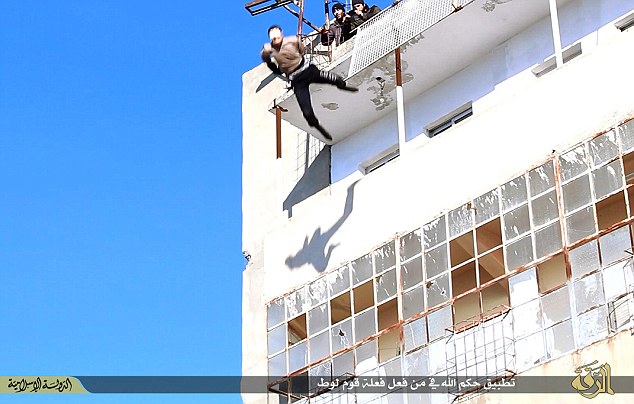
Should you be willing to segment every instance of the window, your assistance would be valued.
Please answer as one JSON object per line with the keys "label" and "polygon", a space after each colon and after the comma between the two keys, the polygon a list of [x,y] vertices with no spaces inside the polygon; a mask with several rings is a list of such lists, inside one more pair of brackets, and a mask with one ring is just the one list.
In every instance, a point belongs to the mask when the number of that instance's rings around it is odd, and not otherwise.
{"label": "window", "polygon": [[397,158],[400,154],[399,149],[394,146],[381,153],[376,157],[361,165],[360,169],[364,174],[368,174],[374,171],[383,166],[389,162]]}
{"label": "window", "polygon": [[449,114],[449,117],[445,117],[441,118],[440,122],[434,122],[427,130],[429,138],[436,136],[441,133],[447,130],[460,122],[473,115],[471,103],[469,103],[466,105],[461,107],[457,110]]}
{"label": "window", "polygon": [[[540,77],[556,68],[556,59],[554,55],[548,58],[542,63],[538,65],[531,70],[535,75],[535,76]],[[580,42],[572,45],[563,50],[562,53],[563,63],[566,63],[576,57],[582,54],[582,48]]]}
{"label": "window", "polygon": [[620,30],[621,31],[625,31],[634,26],[634,13],[632,13],[621,19],[615,23],[616,28]]}

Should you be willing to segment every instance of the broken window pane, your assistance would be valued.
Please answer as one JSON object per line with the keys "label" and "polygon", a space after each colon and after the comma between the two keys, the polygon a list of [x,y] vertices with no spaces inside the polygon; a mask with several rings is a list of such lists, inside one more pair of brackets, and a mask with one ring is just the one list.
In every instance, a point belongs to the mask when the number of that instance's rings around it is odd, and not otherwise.
{"label": "broken window pane", "polygon": [[556,219],[559,217],[558,205],[556,191],[554,190],[537,198],[532,201],[533,219],[533,225],[537,227],[543,225]]}
{"label": "broken window pane", "polygon": [[630,152],[627,154],[623,155],[623,164],[626,183],[630,185],[634,184],[634,153]]}
{"label": "broken window pane", "polygon": [[428,351],[427,347],[423,347],[423,348],[419,350],[406,355],[405,354],[404,360],[405,374],[413,376],[424,376],[430,374],[429,370],[428,355]]}
{"label": "broken window pane", "polygon": [[595,198],[599,199],[620,189],[623,187],[623,179],[624,179],[620,161],[617,160],[596,170],[592,174],[594,185]]}
{"label": "broken window pane", "polygon": [[569,213],[577,209],[590,203],[592,199],[591,200],[590,184],[588,175],[584,175],[562,186],[565,214]]}
{"label": "broken window pane", "polygon": [[319,304],[324,303],[328,300],[327,287],[326,277],[323,276],[309,284],[308,288],[310,298],[311,306],[314,306]]}
{"label": "broken window pane", "polygon": [[528,205],[524,205],[504,215],[505,240],[510,240],[515,238],[529,231],[530,227]]}
{"label": "broken window pane", "polygon": [[405,235],[400,238],[400,258],[401,262],[407,261],[409,259],[420,254],[422,250],[421,239],[421,229],[418,229]]}
{"label": "broken window pane", "polygon": [[304,287],[298,290],[297,290],[286,297],[287,318],[292,318],[297,316],[305,310],[309,306],[306,297],[305,289]]}
{"label": "broken window pane", "polygon": [[330,355],[330,332],[326,331],[314,336],[309,339],[310,353],[310,361],[315,362]]}
{"label": "broken window pane", "polygon": [[353,285],[356,285],[366,280],[371,278],[373,274],[372,259],[372,254],[368,254],[359,258],[351,263],[352,271],[352,275]]}
{"label": "broken window pane", "polygon": [[436,248],[425,253],[425,264],[426,278],[428,279],[437,275],[449,269],[449,266],[447,252],[447,246],[448,245],[444,244]]}
{"label": "broken window pane", "polygon": [[450,252],[451,266],[454,267],[462,263],[475,257],[474,250],[474,246],[473,233],[474,232],[470,231],[455,239],[450,241]]}
{"label": "broken window pane", "polygon": [[354,351],[350,351],[333,358],[333,368],[334,376],[337,377],[345,375],[354,375]]}
{"label": "broken window pane", "polygon": [[396,271],[397,270],[393,269],[380,276],[376,277],[376,291],[377,301],[381,302],[391,297],[395,296],[397,290],[396,277]]}
{"label": "broken window pane", "polygon": [[302,314],[288,322],[288,337],[289,345],[292,345],[307,338],[306,314]]}
{"label": "broken window pane", "polygon": [[326,275],[330,293],[330,297],[336,295],[342,292],[350,287],[350,283],[349,266],[343,266]]}
{"label": "broken window pane", "polygon": [[350,294],[351,293],[347,292],[331,300],[330,302],[331,324],[335,324],[344,319],[350,317],[351,313],[351,307]]}
{"label": "broken window pane", "polygon": [[600,307],[580,315],[578,323],[575,332],[577,336],[577,348],[579,349],[591,344],[603,338],[607,337],[608,333],[607,322],[608,314],[605,306],[600,306]]}
{"label": "broken window pane", "polygon": [[396,264],[396,258],[395,253],[394,242],[392,241],[377,249],[373,252],[376,272],[377,274],[395,266]]}
{"label": "broken window pane", "polygon": [[570,251],[570,264],[573,278],[578,278],[599,268],[600,266],[599,261],[599,257],[596,240],[593,240]]}
{"label": "broken window pane", "polygon": [[477,286],[476,275],[476,266],[474,261],[473,261],[455,269],[451,272],[452,284],[452,293],[454,297],[461,294],[476,287]]}
{"label": "broken window pane", "polygon": [[599,226],[599,230],[603,230],[627,218],[625,199],[623,192],[618,192],[596,203],[597,221]]}
{"label": "broken window pane", "polygon": [[629,264],[625,261],[621,261],[602,270],[605,296],[606,301],[610,301],[617,297],[626,293],[627,291],[627,282],[625,276],[625,271]]}
{"label": "broken window pane", "polygon": [[490,281],[503,275],[505,272],[503,256],[503,248],[498,249],[478,258],[479,270],[479,281],[480,285]]}
{"label": "broken window pane", "polygon": [[472,293],[455,300],[453,305],[455,311],[454,324],[456,328],[461,328],[478,322],[480,317],[480,298],[479,293]]}
{"label": "broken window pane", "polygon": [[286,348],[286,328],[283,324],[273,329],[268,332],[268,355],[270,356]]}
{"label": "broken window pane", "polygon": [[632,243],[630,239],[630,235],[629,226],[624,226],[599,238],[599,242],[601,251],[601,260],[604,267],[614,262],[631,256],[626,251],[632,249]]}
{"label": "broken window pane", "polygon": [[426,291],[427,307],[431,308],[447,301],[451,298],[449,287],[449,274],[445,274],[427,282],[426,285],[427,290]]}
{"label": "broken window pane", "polygon": [[537,266],[537,274],[539,290],[541,293],[545,293],[562,285],[567,281],[567,275],[565,259],[563,254],[559,254],[554,256]]}
{"label": "broken window pane", "polygon": [[487,223],[477,227],[476,231],[477,249],[478,254],[481,254],[494,248],[498,246],[502,245],[502,239],[500,223],[500,219],[497,218]]}
{"label": "broken window pane", "polygon": [[371,280],[353,289],[354,311],[356,314],[374,305],[374,289],[372,280]]}
{"label": "broken window pane", "polygon": [[403,318],[406,319],[411,317],[424,311],[424,290],[423,292],[424,285],[419,286],[403,294]]}
{"label": "broken window pane", "polygon": [[619,126],[618,129],[619,138],[620,140],[623,153],[627,152],[634,148],[634,120],[631,120]]}
{"label": "broken window pane", "polygon": [[559,158],[561,169],[561,177],[564,182],[582,173],[588,169],[585,149],[582,144],[574,149],[561,155]]}
{"label": "broken window pane", "polygon": [[407,352],[418,347],[427,343],[426,317],[422,317],[410,323],[404,325],[404,339],[405,351]]}
{"label": "broken window pane", "polygon": [[541,329],[541,320],[542,316],[541,312],[539,299],[534,300],[517,307],[514,307],[512,311],[514,332],[515,338],[520,338],[538,331]]}
{"label": "broken window pane", "polygon": [[538,289],[536,272],[535,268],[531,268],[523,272],[509,278],[510,294],[510,299],[512,306],[518,306],[534,299],[538,297]]}
{"label": "broken window pane", "polygon": [[539,259],[557,251],[562,248],[562,243],[561,226],[559,221],[557,221],[540,230],[536,231],[535,235],[536,253],[536,259]]}
{"label": "broken window pane", "polygon": [[400,341],[400,329],[397,328],[387,333],[382,335],[378,337],[379,351],[379,362],[383,363],[401,354]]}
{"label": "broken window pane", "polygon": [[526,338],[516,341],[516,361],[517,371],[520,372],[530,369],[545,360],[545,348],[541,331]]}
{"label": "broken window pane", "polygon": [[473,220],[470,207],[469,209],[470,204],[466,204],[462,206],[453,210],[448,213],[449,232],[449,236],[453,237],[466,231],[473,227]]}
{"label": "broken window pane", "polygon": [[378,366],[378,361],[377,340],[375,339],[367,342],[355,349],[356,357],[356,363],[355,374],[359,375]]}
{"label": "broken window pane", "polygon": [[329,326],[329,321],[328,304],[324,304],[315,308],[314,308],[308,312],[308,325],[309,335],[313,335],[325,329]]}
{"label": "broken window pane", "polygon": [[426,250],[437,245],[442,242],[446,241],[446,223],[445,216],[442,216],[423,226],[423,232],[424,246]]}
{"label": "broken window pane", "polygon": [[616,140],[616,133],[612,130],[589,141],[589,148],[592,161],[594,166],[597,166],[602,164],[617,157],[618,153],[618,146]]}
{"label": "broken window pane", "polygon": [[573,287],[575,299],[576,312],[579,314],[586,311],[591,308],[605,303],[602,278],[601,273],[599,272],[587,276],[579,280],[574,282]]}
{"label": "broken window pane", "polygon": [[401,266],[401,276],[404,289],[408,289],[422,282],[423,280],[422,263],[422,259],[423,258],[419,257]]}
{"label": "broken window pane", "polygon": [[376,322],[375,309],[373,308],[369,310],[357,315],[354,317],[355,335],[355,343],[360,341],[376,333]]}
{"label": "broken window pane", "polygon": [[571,215],[566,218],[566,223],[568,243],[571,244],[586,237],[593,235],[596,231],[596,223],[594,218],[594,214],[592,206],[589,206]]}
{"label": "broken window pane", "polygon": [[552,359],[557,358],[575,349],[573,324],[572,326],[572,320],[567,320],[563,322],[545,330],[544,334],[546,341],[546,350],[548,359]]}
{"label": "broken window pane", "polygon": [[530,192],[532,196],[534,196],[554,187],[555,185],[554,176],[553,161],[551,160],[541,166],[534,169],[529,172],[529,176]]}
{"label": "broken window pane", "polygon": [[282,352],[274,357],[269,359],[268,366],[268,374],[274,379],[284,376],[288,374],[287,370],[286,361],[286,352]]}
{"label": "broken window pane", "polygon": [[269,329],[279,324],[285,320],[285,310],[284,299],[280,298],[270,303],[267,307],[267,323]]}
{"label": "broken window pane", "polygon": [[333,353],[343,349],[351,345],[353,341],[352,336],[352,323],[351,319],[349,319],[331,328],[331,335],[332,349]]}
{"label": "broken window pane", "polygon": [[525,176],[521,176],[516,178],[501,186],[502,203],[503,211],[508,211],[515,207],[520,205],[526,202],[527,198],[527,193]]}
{"label": "broken window pane", "polygon": [[302,368],[308,364],[308,359],[306,341],[304,341],[295,345],[289,349],[289,374]]}
{"label": "broken window pane", "polygon": [[523,266],[533,261],[532,242],[532,235],[529,235],[510,244],[506,248],[506,258],[508,270],[512,270],[518,267]]}
{"label": "broken window pane", "polygon": [[445,339],[441,339],[436,341],[429,344],[428,349],[429,370],[431,375],[435,375],[447,368],[446,351],[446,343]]}
{"label": "broken window pane", "polygon": [[451,305],[449,305],[433,312],[428,315],[429,337],[430,342],[443,337],[449,333],[450,333],[453,328],[452,310]]}
{"label": "broken window pane", "polygon": [[475,199],[473,203],[475,210],[475,216],[476,224],[480,224],[498,215],[499,213],[499,203],[498,190],[497,188]]}
{"label": "broken window pane", "polygon": [[398,316],[397,299],[393,299],[389,301],[382,304],[378,307],[378,311],[377,315],[378,319],[378,332],[379,332],[399,322]]}
{"label": "broken window pane", "polygon": [[482,308],[483,316],[489,316],[508,310],[505,308],[510,307],[509,292],[508,281],[504,279],[482,290],[481,293]]}
{"label": "broken window pane", "polygon": [[567,285],[555,291],[541,297],[543,316],[542,318],[544,327],[548,327],[571,317],[571,311],[568,286]]}

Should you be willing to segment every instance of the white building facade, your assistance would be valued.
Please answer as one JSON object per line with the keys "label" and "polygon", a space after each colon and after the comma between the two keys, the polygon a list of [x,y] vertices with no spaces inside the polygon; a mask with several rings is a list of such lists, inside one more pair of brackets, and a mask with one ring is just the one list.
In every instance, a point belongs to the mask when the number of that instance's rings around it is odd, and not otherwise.
{"label": "white building facade", "polygon": [[[631,340],[634,274],[632,259],[634,208],[634,30],[634,3],[628,0],[403,0],[364,26],[353,41],[334,51],[335,59],[323,66],[344,76],[361,90],[354,95],[316,84],[311,88],[316,115],[334,137],[334,145],[326,146],[313,137],[284,82],[271,79],[264,64],[243,75],[243,246],[249,258],[243,277],[243,375],[268,377],[269,394],[243,394],[244,403],[382,403],[499,402],[532,400],[528,394],[494,394],[448,388],[434,393],[377,392],[356,394],[339,390],[324,392],[313,380],[352,380],[360,376],[471,377],[480,380],[527,375],[575,377],[575,368],[594,361],[610,364],[614,375],[633,374]],[[571,389],[570,393],[539,397],[547,402],[578,402],[585,399]],[[293,390],[286,381],[297,375],[315,376],[308,389]],[[631,394],[599,395],[606,402],[631,402]],[[281,131],[281,158],[276,157],[276,128]],[[285,109],[277,123],[274,104]]]}

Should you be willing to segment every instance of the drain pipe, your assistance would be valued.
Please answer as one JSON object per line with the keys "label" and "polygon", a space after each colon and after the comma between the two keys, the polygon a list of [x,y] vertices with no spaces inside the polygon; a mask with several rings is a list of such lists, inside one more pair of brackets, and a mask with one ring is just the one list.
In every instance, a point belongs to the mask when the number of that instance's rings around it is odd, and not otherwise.
{"label": "drain pipe", "polygon": [[405,128],[404,105],[404,101],[402,85],[402,79],[401,58],[400,47],[395,49],[396,80],[396,89],[397,111],[398,140],[399,152],[400,156],[405,154]]}
{"label": "drain pipe", "polygon": [[559,25],[558,12],[557,7],[556,0],[549,0],[551,22],[553,38],[555,52],[556,66],[557,67],[563,66],[563,61],[561,41]]}

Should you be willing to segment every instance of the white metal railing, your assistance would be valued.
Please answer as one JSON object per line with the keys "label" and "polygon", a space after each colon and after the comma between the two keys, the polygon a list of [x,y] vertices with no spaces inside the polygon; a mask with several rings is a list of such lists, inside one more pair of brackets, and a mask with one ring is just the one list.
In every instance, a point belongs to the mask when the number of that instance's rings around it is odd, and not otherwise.
{"label": "white metal railing", "polygon": [[475,0],[403,0],[387,9],[359,27],[352,55],[348,78],[359,72],[421,33],[458,9]]}

